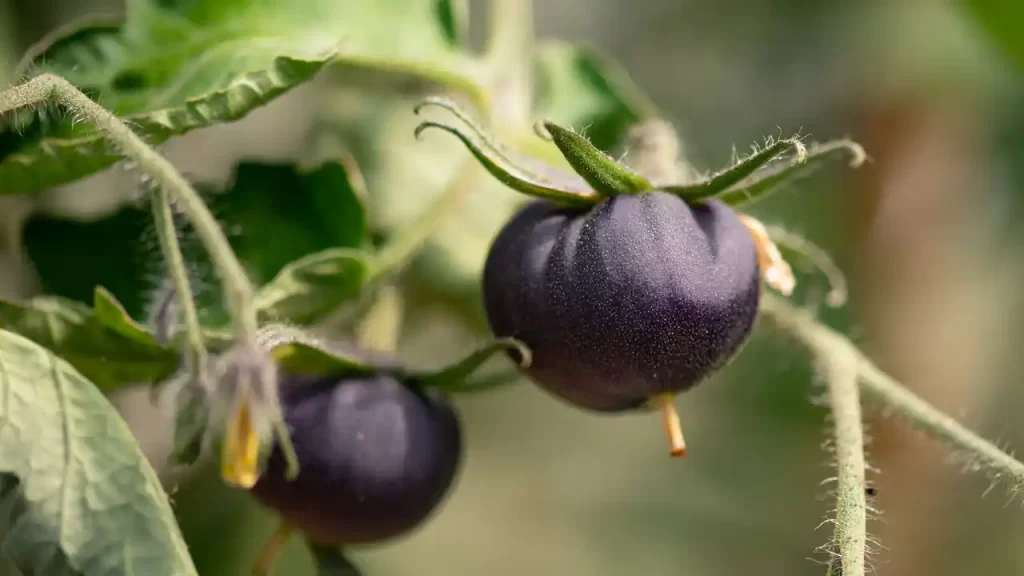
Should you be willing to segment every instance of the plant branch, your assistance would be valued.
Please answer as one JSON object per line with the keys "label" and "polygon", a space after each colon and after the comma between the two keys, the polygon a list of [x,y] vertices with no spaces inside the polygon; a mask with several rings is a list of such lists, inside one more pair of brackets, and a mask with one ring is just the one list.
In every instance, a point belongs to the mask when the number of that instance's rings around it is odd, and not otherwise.
{"label": "plant branch", "polygon": [[157,237],[175,290],[175,295],[185,325],[189,367],[194,383],[204,387],[207,385],[206,372],[208,364],[208,355],[199,319],[175,228],[171,206],[165,189],[158,186],[152,190],[152,210]]}
{"label": "plant branch", "polygon": [[1024,463],[994,444],[971,431],[950,416],[942,412],[908,390],[900,383],[868,361],[862,361],[859,371],[861,385],[866,395],[906,419],[916,428],[954,448],[985,472],[994,480],[1006,482],[1014,492],[1024,486]]}
{"label": "plant branch", "polygon": [[833,540],[830,549],[835,551],[830,561],[828,575],[861,576],[865,575],[866,532],[865,459],[860,399],[857,384],[857,366],[854,357],[844,354],[821,358],[828,384],[828,393],[835,426],[834,435],[838,481]]}
{"label": "plant branch", "polygon": [[978,471],[984,471],[993,479],[1007,483],[1014,492],[1024,485],[1024,464],[911,392],[902,384],[881,370],[842,334],[818,322],[807,312],[796,308],[780,297],[766,292],[762,300],[762,312],[772,317],[776,324],[805,344],[823,361],[833,358],[845,358],[854,363],[861,389],[865,395],[892,412],[899,415],[919,430],[953,448],[976,465]]}
{"label": "plant branch", "polygon": [[209,253],[223,284],[226,301],[231,312],[239,339],[247,340],[255,337],[258,326],[253,300],[253,289],[241,265],[235,256],[223,232],[201,198],[183,176],[163,157],[147,144],[124,123],[113,114],[91,100],[67,80],[51,74],[43,74],[0,94],[0,115],[17,109],[51,103],[64,107],[77,118],[89,122],[99,130],[126,156],[135,162],[143,172],[153,179],[154,185],[172,195],[195,229],[204,247]]}
{"label": "plant branch", "polygon": [[481,110],[489,120],[512,125],[520,125],[529,122],[532,107],[533,91],[533,77],[532,59],[534,52],[534,33],[532,0],[492,0],[489,36],[483,58],[484,64],[490,76],[488,86],[493,97],[490,110]]}

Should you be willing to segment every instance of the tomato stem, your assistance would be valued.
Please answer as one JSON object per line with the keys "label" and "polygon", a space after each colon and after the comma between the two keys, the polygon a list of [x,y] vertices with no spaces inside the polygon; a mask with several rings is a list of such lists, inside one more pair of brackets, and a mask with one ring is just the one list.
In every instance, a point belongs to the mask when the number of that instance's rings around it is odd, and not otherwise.
{"label": "tomato stem", "polygon": [[685,457],[687,453],[687,449],[683,433],[679,416],[674,404],[675,398],[675,394],[671,393],[665,393],[654,398],[654,403],[660,410],[662,417],[663,425],[668,439],[670,448],[670,453],[673,457],[680,458]]}

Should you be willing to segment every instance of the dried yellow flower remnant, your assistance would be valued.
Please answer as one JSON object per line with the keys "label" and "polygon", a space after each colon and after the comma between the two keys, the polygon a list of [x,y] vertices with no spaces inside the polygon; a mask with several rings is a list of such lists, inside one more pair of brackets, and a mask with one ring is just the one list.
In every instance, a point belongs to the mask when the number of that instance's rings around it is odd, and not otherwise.
{"label": "dried yellow flower remnant", "polygon": [[791,268],[784,258],[763,224],[756,219],[746,215],[740,215],[741,220],[748,229],[753,237],[762,274],[765,282],[774,289],[786,296],[792,295],[796,282]]}
{"label": "dried yellow flower remnant", "polygon": [[225,482],[246,489],[252,488],[257,482],[260,472],[259,468],[260,436],[254,425],[252,410],[248,389],[243,388],[239,393],[227,425],[227,429],[222,450],[221,473]]}

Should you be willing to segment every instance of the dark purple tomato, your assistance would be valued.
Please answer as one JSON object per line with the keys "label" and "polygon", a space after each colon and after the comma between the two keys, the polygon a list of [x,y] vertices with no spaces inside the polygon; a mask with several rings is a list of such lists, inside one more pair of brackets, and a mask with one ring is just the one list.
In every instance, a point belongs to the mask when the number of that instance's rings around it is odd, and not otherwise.
{"label": "dark purple tomato", "polygon": [[386,375],[346,379],[302,377],[283,375],[280,387],[283,410],[300,465],[299,475],[292,481],[285,479],[285,462],[277,448],[252,492],[259,502],[272,509],[315,542],[328,545],[373,543],[401,535],[422,523],[443,500],[454,481],[462,458],[462,438],[459,420],[452,406],[442,397],[427,396]]}
{"label": "dark purple tomato", "polygon": [[747,340],[757,315],[760,292],[759,269],[754,241],[734,210],[717,201],[691,206],[675,195],[655,191],[611,197],[590,209],[560,207],[548,201],[532,201],[507,224],[494,241],[485,266],[483,282],[484,303],[490,326],[495,336],[519,338],[533,351],[528,374],[537,384],[574,405],[597,411],[616,412],[639,408],[655,397],[682,392],[696,385],[727,363]]}

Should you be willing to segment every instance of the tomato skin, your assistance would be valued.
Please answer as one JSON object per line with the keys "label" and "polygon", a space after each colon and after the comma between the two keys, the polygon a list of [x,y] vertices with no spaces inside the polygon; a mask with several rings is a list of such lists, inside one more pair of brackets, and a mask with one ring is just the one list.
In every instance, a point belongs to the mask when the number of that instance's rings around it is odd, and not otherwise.
{"label": "tomato skin", "polygon": [[577,406],[601,412],[616,412],[639,408],[655,395],[689,390],[726,364],[747,340],[756,319],[760,295],[760,277],[754,240],[734,210],[716,200],[692,207],[675,195],[655,191],[610,197],[589,210],[559,207],[548,201],[531,202],[506,224],[493,243],[484,269],[483,288],[485,310],[494,336],[519,338],[532,350],[532,363],[526,372],[539,386]]}
{"label": "tomato skin", "polygon": [[314,541],[326,545],[375,543],[403,535],[422,523],[442,502],[455,480],[462,458],[463,443],[460,422],[451,404],[444,397],[423,395],[387,375],[342,379],[282,375],[281,403],[300,465],[299,475],[291,482],[285,478],[285,460],[276,447],[252,493],[259,502],[272,509]]}

